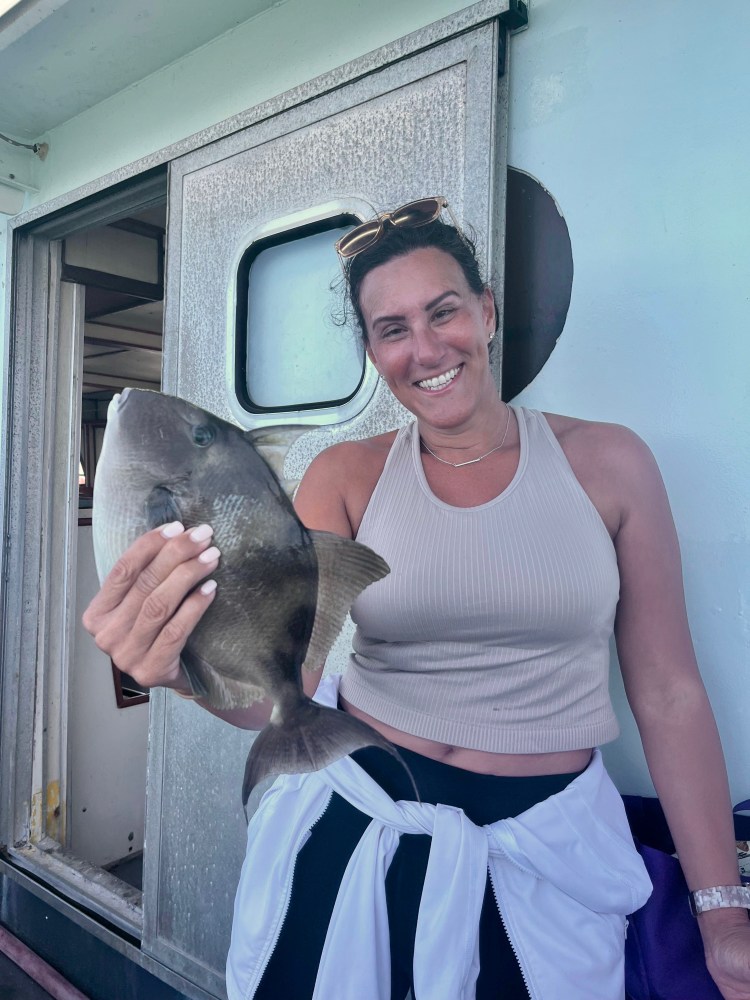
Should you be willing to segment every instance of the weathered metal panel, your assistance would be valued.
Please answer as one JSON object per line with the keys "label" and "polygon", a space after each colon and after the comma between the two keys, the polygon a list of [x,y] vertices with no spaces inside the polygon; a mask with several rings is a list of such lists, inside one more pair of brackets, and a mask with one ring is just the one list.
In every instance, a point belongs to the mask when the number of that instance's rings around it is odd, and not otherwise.
{"label": "weathered metal panel", "polygon": [[[246,427],[263,422],[242,410],[234,399],[231,327],[234,311],[234,274],[241,251],[275,221],[298,213],[314,218],[346,211],[368,218],[376,207],[395,205],[428,192],[445,194],[458,214],[476,226],[483,255],[482,236],[491,232],[493,152],[496,72],[494,26],[490,25],[444,44],[275,118],[175,162],[170,171],[170,228],[165,325],[164,385],[167,391],[178,385],[183,395]],[[320,413],[287,414],[288,422],[321,422]]]}
{"label": "weathered metal panel", "polygon": [[[345,211],[368,218],[375,208],[391,207],[426,194],[445,194],[458,216],[475,226],[482,253],[496,273],[502,271],[502,248],[493,244],[503,191],[495,173],[505,172],[504,121],[497,127],[498,24],[490,23],[326,93],[171,164],[164,372],[164,387],[248,428],[269,420],[242,410],[233,395],[234,274],[242,252],[254,238],[285,219],[331,216]],[[223,997],[223,971],[235,888],[245,847],[245,827],[239,800],[241,777],[252,734],[239,732],[171,694],[156,692],[152,701],[144,893],[144,951],[209,991]],[[296,479],[318,450],[340,437],[361,437],[401,425],[407,414],[370,371],[366,390],[346,412],[284,414],[283,422],[326,423],[295,440],[286,463],[286,475]],[[504,87],[501,83],[501,110],[505,113]]]}
{"label": "weathered metal panel", "polygon": [[30,831],[34,716],[29,707],[34,706],[37,695],[36,653],[39,624],[37,610],[39,598],[41,518],[43,503],[44,455],[44,407],[46,372],[46,335],[48,316],[49,251],[47,242],[30,239],[17,244],[16,280],[13,289],[13,306],[27,318],[23,337],[15,338],[10,346],[8,382],[4,428],[6,441],[4,547],[5,580],[3,588],[2,705],[2,799],[0,803],[0,842],[9,845],[27,839]]}

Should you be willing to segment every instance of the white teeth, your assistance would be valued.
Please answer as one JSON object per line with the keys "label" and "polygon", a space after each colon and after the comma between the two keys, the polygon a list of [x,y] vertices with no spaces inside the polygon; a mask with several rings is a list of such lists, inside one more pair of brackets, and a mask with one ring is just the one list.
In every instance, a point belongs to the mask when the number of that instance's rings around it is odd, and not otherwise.
{"label": "white teeth", "polygon": [[453,380],[458,373],[459,368],[457,367],[432,378],[418,382],[419,387],[429,389],[437,389],[447,384]]}

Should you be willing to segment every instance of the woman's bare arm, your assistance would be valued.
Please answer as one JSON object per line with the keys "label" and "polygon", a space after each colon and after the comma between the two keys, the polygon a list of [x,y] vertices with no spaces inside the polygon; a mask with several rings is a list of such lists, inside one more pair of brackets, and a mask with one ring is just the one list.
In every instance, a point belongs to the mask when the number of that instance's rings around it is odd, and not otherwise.
{"label": "woman's bare arm", "polygon": [[[624,506],[615,542],[621,578],[621,593],[616,622],[616,641],[627,695],[637,723],[655,787],[664,809],[690,890],[739,883],[729,791],[724,760],[718,732],[696,662],[686,614],[679,547],[666,493],[653,456],[640,439],[621,428],[614,428],[611,452],[612,468]],[[726,998],[750,997],[750,923],[743,909],[710,910],[698,918],[711,969]]]}

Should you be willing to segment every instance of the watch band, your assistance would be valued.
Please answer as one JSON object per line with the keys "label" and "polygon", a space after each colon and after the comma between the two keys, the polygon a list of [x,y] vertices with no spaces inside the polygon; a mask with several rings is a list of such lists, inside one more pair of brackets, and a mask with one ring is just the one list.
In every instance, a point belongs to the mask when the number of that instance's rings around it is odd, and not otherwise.
{"label": "watch band", "polygon": [[750,887],[739,885],[730,885],[713,887],[697,890],[689,893],[689,898],[691,913],[695,916],[707,911],[722,908],[736,907],[750,909]]}

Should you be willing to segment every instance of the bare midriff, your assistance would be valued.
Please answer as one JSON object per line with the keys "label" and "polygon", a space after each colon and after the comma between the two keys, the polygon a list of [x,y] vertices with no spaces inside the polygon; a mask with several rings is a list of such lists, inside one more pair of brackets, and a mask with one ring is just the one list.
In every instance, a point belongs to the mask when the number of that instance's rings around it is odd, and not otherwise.
{"label": "bare midriff", "polygon": [[584,770],[591,760],[592,748],[555,752],[520,754],[496,753],[446,744],[407,733],[388,725],[359,709],[341,697],[339,703],[341,708],[374,728],[394,744],[437,761],[477,773],[502,776],[521,777],[573,773]]}

